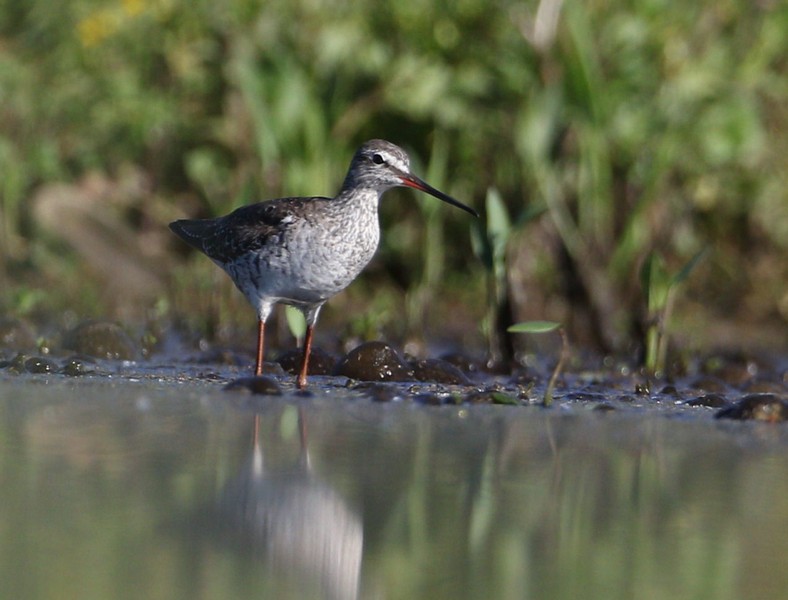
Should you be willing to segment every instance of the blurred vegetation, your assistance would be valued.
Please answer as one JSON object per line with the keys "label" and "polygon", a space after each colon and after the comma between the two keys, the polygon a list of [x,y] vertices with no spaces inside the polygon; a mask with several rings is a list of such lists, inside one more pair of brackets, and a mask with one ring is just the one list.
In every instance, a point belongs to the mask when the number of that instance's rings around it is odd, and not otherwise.
{"label": "blurred vegetation", "polygon": [[[50,315],[57,311],[149,318],[180,314],[206,331],[253,322],[253,313],[211,262],[186,250],[166,232],[166,223],[175,217],[220,215],[243,203],[281,195],[334,194],[357,144],[371,137],[388,138],[410,150],[418,173],[460,200],[480,206],[494,187],[511,223],[505,247],[505,287],[496,319],[487,318],[487,331],[532,318],[564,322],[574,342],[621,350],[643,342],[649,324],[646,297],[638,276],[644,259],[656,250],[673,273],[706,245],[711,251],[677,297],[672,319],[684,343],[784,343],[788,306],[788,6],[772,0],[581,2],[421,2],[406,0],[388,5],[319,1],[74,0],[60,3],[0,0],[0,309],[18,315]],[[333,302],[339,320],[351,335],[415,335],[427,330],[481,343],[476,325],[487,313],[484,270],[471,253],[467,219],[428,199],[394,194],[381,208],[385,231],[379,257],[362,280]],[[446,324],[446,309],[464,317]]]}

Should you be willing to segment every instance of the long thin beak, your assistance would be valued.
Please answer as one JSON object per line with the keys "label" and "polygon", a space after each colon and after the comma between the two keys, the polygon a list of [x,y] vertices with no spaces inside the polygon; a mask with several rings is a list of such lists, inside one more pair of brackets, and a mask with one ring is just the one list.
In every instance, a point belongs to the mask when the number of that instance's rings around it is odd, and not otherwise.
{"label": "long thin beak", "polygon": [[479,216],[475,210],[458,201],[444,193],[436,189],[417,177],[411,174],[402,173],[401,178],[401,182],[403,186],[410,187],[427,193],[445,202],[463,210],[473,215],[478,218]]}

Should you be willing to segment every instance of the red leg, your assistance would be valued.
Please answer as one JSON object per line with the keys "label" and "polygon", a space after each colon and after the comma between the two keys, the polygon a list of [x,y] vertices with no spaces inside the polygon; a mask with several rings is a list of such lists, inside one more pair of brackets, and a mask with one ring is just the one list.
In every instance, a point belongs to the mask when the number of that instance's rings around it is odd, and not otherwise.
{"label": "red leg", "polygon": [[300,389],[304,389],[307,384],[308,363],[311,350],[313,330],[313,325],[307,325],[303,349],[303,354],[301,367],[297,382],[297,387]]}
{"label": "red leg", "polygon": [[265,321],[260,319],[258,322],[258,335],[257,352],[255,370],[255,376],[262,376],[264,351],[264,343]]}

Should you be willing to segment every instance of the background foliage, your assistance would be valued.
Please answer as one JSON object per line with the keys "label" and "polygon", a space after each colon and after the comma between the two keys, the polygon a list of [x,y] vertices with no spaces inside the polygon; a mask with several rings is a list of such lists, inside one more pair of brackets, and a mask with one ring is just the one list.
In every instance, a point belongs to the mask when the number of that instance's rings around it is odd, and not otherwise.
{"label": "background foliage", "polygon": [[[359,3],[324,0],[285,1],[81,0],[62,2],[0,0],[0,307],[11,314],[42,316],[68,307],[74,314],[107,314],[136,319],[180,314],[204,331],[250,323],[254,316],[211,263],[184,250],[165,230],[173,217],[219,215],[242,203],[279,195],[333,194],[357,145],[372,136],[390,139],[411,151],[418,174],[461,200],[482,208],[491,188],[500,199],[509,226],[501,253],[503,292],[485,294],[485,266],[471,253],[467,217],[428,199],[397,193],[381,207],[385,231],[380,256],[361,281],[332,303],[347,336],[411,336],[427,327],[453,339],[480,340],[476,324],[494,307],[485,325],[489,332],[526,317],[565,322],[575,340],[617,350],[641,339],[650,322],[639,272],[646,258],[656,254],[673,273],[705,247],[711,250],[687,284],[674,312],[685,342],[782,344],[788,312],[788,158],[788,9],[783,2],[737,0],[685,3],[663,0],[535,2],[495,1]],[[482,259],[485,235],[500,228],[484,226],[477,234]],[[447,307],[458,316],[446,324]]]}

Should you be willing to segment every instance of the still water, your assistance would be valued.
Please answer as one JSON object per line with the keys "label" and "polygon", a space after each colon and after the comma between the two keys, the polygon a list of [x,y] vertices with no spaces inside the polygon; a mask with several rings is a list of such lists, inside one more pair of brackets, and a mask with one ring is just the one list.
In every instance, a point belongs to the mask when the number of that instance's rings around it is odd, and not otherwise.
{"label": "still water", "polygon": [[0,598],[28,599],[399,598],[709,598],[788,598],[788,431],[784,425],[715,421],[710,417],[497,406],[431,407],[402,403],[381,404],[325,390],[310,397],[254,397],[222,393],[217,385],[96,381],[49,381],[19,378],[0,383]]}

